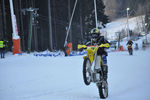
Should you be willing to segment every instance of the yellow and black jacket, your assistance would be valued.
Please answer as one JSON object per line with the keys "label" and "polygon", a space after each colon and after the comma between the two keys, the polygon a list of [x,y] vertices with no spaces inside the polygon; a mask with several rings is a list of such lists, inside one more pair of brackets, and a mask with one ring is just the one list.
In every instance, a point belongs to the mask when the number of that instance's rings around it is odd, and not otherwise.
{"label": "yellow and black jacket", "polygon": [[87,42],[86,46],[87,44],[87,46],[91,45],[95,45],[95,44],[99,46],[100,46],[97,52],[98,55],[108,55],[106,51],[105,52],[105,48],[109,48],[110,47],[110,43],[103,37],[105,36],[99,36],[94,42],[92,41]]}
{"label": "yellow and black jacket", "polygon": [[1,49],[5,47],[4,42],[5,41],[0,41],[0,47]]}

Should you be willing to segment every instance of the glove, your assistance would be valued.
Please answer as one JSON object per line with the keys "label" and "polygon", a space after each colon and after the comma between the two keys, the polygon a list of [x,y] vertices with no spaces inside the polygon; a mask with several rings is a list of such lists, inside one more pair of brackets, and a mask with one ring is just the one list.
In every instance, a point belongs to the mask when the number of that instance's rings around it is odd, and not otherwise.
{"label": "glove", "polygon": [[109,43],[104,43],[106,44],[102,44],[98,47],[103,48],[109,48],[110,47]]}
{"label": "glove", "polygon": [[86,49],[88,47],[85,45],[81,45],[79,44],[77,48],[80,49]]}

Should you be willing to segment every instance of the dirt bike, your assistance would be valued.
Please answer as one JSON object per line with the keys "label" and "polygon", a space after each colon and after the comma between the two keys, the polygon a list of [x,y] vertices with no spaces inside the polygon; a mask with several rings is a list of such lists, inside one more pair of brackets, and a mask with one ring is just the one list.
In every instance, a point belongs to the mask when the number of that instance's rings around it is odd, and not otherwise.
{"label": "dirt bike", "polygon": [[110,45],[108,44],[103,44],[99,46],[89,46],[89,47],[85,45],[78,45],[78,50],[79,48],[83,48],[87,51],[87,55],[82,58],[84,59],[83,66],[83,76],[84,82],[86,85],[90,85],[91,82],[97,83],[96,84],[98,88],[100,98],[103,98],[104,99],[108,97],[108,85],[107,80],[104,79],[104,74],[103,72],[104,68],[107,68],[107,65],[104,65],[102,58],[102,56],[97,56],[97,51],[99,47],[107,47]]}
{"label": "dirt bike", "polygon": [[133,52],[132,45],[127,44],[129,45],[127,45],[128,49],[129,55],[133,55]]}

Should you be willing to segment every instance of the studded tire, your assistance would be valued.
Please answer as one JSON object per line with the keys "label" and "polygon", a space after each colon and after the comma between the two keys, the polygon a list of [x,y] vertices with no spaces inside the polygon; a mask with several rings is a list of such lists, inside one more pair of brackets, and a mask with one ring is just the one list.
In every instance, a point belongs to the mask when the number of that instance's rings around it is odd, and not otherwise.
{"label": "studded tire", "polygon": [[90,69],[91,65],[90,61],[88,57],[87,56],[84,60],[83,65],[83,78],[84,82],[86,85],[90,85],[91,81],[91,76]]}

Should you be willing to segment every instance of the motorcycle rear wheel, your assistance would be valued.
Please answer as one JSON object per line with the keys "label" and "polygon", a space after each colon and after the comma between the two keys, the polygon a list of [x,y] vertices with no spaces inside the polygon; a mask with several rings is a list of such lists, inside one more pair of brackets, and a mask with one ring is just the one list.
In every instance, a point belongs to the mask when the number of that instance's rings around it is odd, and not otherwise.
{"label": "motorcycle rear wheel", "polygon": [[91,74],[90,69],[91,71],[90,67],[91,69],[91,64],[89,58],[85,58],[83,64],[83,78],[84,82],[86,85],[90,85],[91,81]]}

